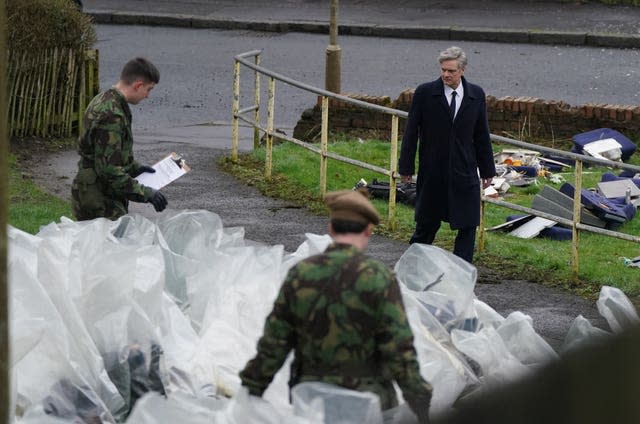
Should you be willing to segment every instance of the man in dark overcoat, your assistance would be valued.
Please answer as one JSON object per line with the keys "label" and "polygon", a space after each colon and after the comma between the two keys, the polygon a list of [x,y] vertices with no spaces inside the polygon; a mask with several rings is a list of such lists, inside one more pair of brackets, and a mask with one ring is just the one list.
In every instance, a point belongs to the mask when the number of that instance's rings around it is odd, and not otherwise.
{"label": "man in dark overcoat", "polygon": [[418,151],[417,193],[415,215],[416,229],[409,243],[432,244],[442,221],[448,222],[457,233],[453,253],[471,263],[473,258],[476,229],[479,224],[481,188],[488,187],[496,173],[491,145],[486,106],[486,97],[482,88],[467,81],[464,77],[467,60],[464,51],[455,46],[442,51],[439,56],[441,75],[439,79],[418,86],[415,91],[403,137],[399,162],[399,172],[403,182],[409,182],[415,172],[415,158]]}

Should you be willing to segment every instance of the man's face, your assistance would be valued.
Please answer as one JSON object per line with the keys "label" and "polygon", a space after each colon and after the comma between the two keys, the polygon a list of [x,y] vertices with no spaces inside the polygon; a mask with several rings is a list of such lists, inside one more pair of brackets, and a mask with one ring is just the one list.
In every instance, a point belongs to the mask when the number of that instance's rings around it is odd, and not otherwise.
{"label": "man's face", "polygon": [[139,103],[145,99],[149,96],[151,90],[155,87],[155,83],[151,82],[147,83],[141,80],[136,80],[132,85],[133,93],[128,99],[128,103],[135,105]]}
{"label": "man's face", "polygon": [[460,83],[461,78],[464,74],[464,69],[458,68],[458,60],[447,60],[440,63],[441,69],[441,78],[445,84],[453,89],[456,89]]}

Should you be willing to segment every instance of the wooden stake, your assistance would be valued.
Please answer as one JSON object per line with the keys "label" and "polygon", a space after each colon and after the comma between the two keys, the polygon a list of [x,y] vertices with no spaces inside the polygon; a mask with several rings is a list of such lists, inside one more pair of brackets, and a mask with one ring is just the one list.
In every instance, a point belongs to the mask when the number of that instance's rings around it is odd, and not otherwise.
{"label": "wooden stake", "polygon": [[10,333],[8,287],[7,249],[8,245],[7,236],[8,210],[8,133],[7,108],[8,104],[7,91],[7,48],[7,40],[6,0],[0,0],[0,423],[10,423],[10,395],[11,391],[10,370]]}

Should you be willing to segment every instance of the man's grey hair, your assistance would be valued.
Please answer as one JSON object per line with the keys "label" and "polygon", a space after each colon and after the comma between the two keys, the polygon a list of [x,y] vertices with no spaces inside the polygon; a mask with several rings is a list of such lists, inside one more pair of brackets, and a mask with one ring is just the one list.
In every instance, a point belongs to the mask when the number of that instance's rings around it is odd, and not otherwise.
{"label": "man's grey hair", "polygon": [[458,63],[458,69],[465,69],[467,64],[467,58],[465,52],[460,48],[456,46],[452,46],[443,51],[439,55],[439,63],[450,60],[456,60]]}

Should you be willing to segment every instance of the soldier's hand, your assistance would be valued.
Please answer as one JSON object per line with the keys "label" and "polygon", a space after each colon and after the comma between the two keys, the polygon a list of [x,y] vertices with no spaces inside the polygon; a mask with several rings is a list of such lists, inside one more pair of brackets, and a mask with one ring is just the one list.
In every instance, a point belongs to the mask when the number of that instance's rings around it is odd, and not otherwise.
{"label": "soldier's hand", "polygon": [[133,176],[134,178],[142,174],[143,173],[155,173],[156,171],[154,168],[148,165],[141,165],[135,172]]}
{"label": "soldier's hand", "polygon": [[160,191],[156,190],[154,190],[148,200],[148,202],[152,204],[157,212],[159,212],[163,211],[166,207],[168,203],[166,198],[165,197]]}
{"label": "soldier's hand", "polygon": [[418,422],[420,424],[430,424],[431,422],[430,418],[428,413],[425,413],[421,414],[417,414]]}
{"label": "soldier's hand", "polygon": [[413,396],[410,394],[403,394],[412,411],[418,419],[419,424],[430,424],[429,412],[430,408],[430,397],[417,396]]}

